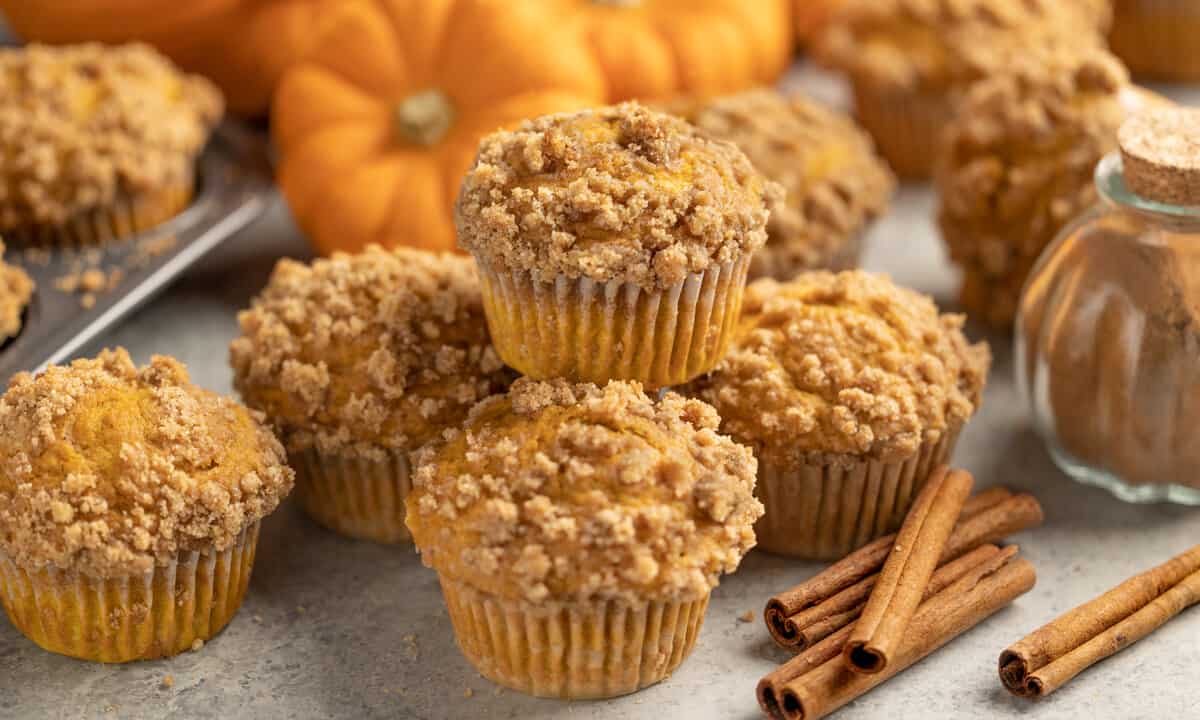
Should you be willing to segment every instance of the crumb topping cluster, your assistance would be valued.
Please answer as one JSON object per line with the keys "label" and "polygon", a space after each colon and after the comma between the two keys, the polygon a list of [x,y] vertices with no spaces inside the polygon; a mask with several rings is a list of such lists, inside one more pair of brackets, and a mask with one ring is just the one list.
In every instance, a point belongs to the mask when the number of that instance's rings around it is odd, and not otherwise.
{"label": "crumb topping cluster", "polygon": [[1034,47],[1055,47],[1102,46],[1112,12],[1108,0],[846,0],[823,37],[819,52],[825,62],[851,73],[857,81],[884,87],[931,90],[962,86],[991,74]]}
{"label": "crumb topping cluster", "polygon": [[785,96],[771,89],[757,89],[701,101],[681,101],[670,108],[707,134],[736,144],[763,175],[782,186],[783,195],[768,197],[769,220],[767,245],[755,254],[751,270],[752,278],[767,275],[786,280],[805,270],[827,267],[846,244],[866,227],[868,222],[886,211],[896,179],[875,152],[872,139],[848,117],[801,95]]}
{"label": "crumb topping cluster", "polygon": [[279,262],[266,288],[239,317],[242,335],[232,343],[230,355],[237,389],[250,406],[266,412],[291,452],[314,447],[325,453],[356,454],[380,460],[388,450],[411,451],[449,426],[458,424],[476,402],[506,389],[512,377],[490,343],[475,266],[469,258],[402,248],[390,251],[374,246],[356,255],[338,253],[309,265],[286,259]]}
{"label": "crumb topping cluster", "polygon": [[198,76],[184,75],[154,50],[143,45],[107,46],[88,44],[63,47],[33,46],[17,49],[0,49],[0,167],[0,230],[39,224],[62,223],[78,213],[103,206],[122,193],[133,194],[186,180],[193,171],[193,163],[223,111],[223,100],[213,84]]}
{"label": "crumb topping cluster", "polygon": [[0,551],[23,568],[34,569],[47,566],[99,576],[145,573],[187,551],[228,548],[249,525],[272,512],[294,483],[280,444],[252,413],[235,401],[193,386],[183,365],[167,357],[154,357],[148,366],[136,368],[125,350],[117,349],[33,376],[24,372],[14,376],[0,403]]}
{"label": "crumb topping cluster", "polygon": [[965,422],[977,408],[991,360],[987,344],[970,345],[961,331],[964,319],[961,315],[940,315],[930,298],[897,286],[885,277],[861,272],[815,272],[784,284],[766,278],[749,285],[734,349],[712,374],[696,382],[693,392],[716,407],[723,421],[722,430],[755,450],[759,458],[780,465],[850,462],[866,457],[887,462],[907,458],[925,442],[935,442],[956,425]]}
{"label": "crumb topping cluster", "polygon": [[34,282],[24,270],[3,261],[5,246],[0,240],[0,341],[14,337],[21,331],[23,314],[35,288]]}
{"label": "crumb topping cluster", "polygon": [[407,498],[407,521],[426,565],[486,592],[532,602],[609,599],[699,599],[716,586],[721,572],[732,572],[755,542],[752,526],[764,510],[753,494],[757,464],[750,451],[718,433],[719,418],[711,406],[669,392],[659,401],[651,400],[637,383],[611,381],[606,387],[520,379],[508,395],[488,399],[475,408],[463,429],[447,431],[444,440],[415,452],[414,492]]}
{"label": "crumb topping cluster", "polygon": [[962,299],[969,310],[996,326],[1011,324],[1024,282],[1038,257],[1063,226],[1095,202],[1093,175],[1097,163],[1117,146],[1117,133],[1127,113],[1125,99],[1139,97],[1128,86],[1128,74],[1118,60],[1102,49],[1084,52],[1028,55],[974,88],[964,97],[958,116],[945,133],[945,151],[935,179],[941,200],[939,222],[953,259],[965,269],[968,278]]}
{"label": "crumb topping cluster", "polygon": [[707,138],[679,118],[650,111],[635,102],[572,114],[553,115],[525,122],[516,130],[498,132],[483,139],[476,162],[465,178],[455,212],[461,245],[481,261],[499,269],[530,271],[545,282],[561,275],[603,282],[619,280],[649,288],[670,286],[715,264],[731,263],[762,246],[766,239],[766,195],[778,190],[760,177],[742,152],[732,145]]}

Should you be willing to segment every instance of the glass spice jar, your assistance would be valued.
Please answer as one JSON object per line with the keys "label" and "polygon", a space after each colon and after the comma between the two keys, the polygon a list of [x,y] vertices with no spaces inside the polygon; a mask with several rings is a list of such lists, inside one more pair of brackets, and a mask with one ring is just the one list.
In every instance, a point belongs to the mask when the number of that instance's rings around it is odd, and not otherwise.
{"label": "glass spice jar", "polygon": [[1128,120],[1119,133],[1120,152],[1106,157],[1095,171],[1098,205],[1065,229],[1045,251],[1027,281],[1015,323],[1018,385],[1031,404],[1035,427],[1061,469],[1081,482],[1098,485],[1131,502],[1167,501],[1200,505],[1200,112],[1191,109],[1153,110]]}

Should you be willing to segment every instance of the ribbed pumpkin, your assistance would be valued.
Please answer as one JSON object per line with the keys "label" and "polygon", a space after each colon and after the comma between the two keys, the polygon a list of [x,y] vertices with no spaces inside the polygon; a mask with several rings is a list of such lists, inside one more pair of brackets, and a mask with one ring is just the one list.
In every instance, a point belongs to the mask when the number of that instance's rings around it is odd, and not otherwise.
{"label": "ribbed pumpkin", "polygon": [[543,25],[535,7],[502,0],[345,0],[329,11],[309,56],[284,72],[272,109],[272,128],[282,157],[277,178],[296,218],[319,251],[358,250],[371,243],[393,246],[401,244],[430,249],[456,249],[452,209],[463,176],[473,161],[481,136],[531,117],[595,105],[602,100],[603,82],[593,60],[579,44]]}
{"label": "ribbed pumpkin", "polygon": [[546,9],[546,27],[569,27],[581,33],[606,74],[610,102],[635,98],[661,98],[683,94],[702,95],[723,93],[763,84],[773,84],[789,64],[794,46],[790,4],[795,0],[523,0]]}
{"label": "ribbed pumpkin", "polygon": [[339,0],[91,0],[0,0],[0,9],[14,31],[23,39],[58,44],[91,41],[114,43],[141,41],[151,44],[187,70],[209,76],[222,88],[231,111],[250,116],[266,112],[270,96],[281,70],[305,50],[321,8]]}

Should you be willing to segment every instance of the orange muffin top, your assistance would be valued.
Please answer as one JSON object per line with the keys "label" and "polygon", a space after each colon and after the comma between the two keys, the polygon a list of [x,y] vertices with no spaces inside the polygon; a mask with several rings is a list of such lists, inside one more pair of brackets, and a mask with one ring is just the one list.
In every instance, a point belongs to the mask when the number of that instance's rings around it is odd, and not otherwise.
{"label": "orange muffin top", "polygon": [[715,264],[731,263],[760,248],[766,240],[766,196],[777,188],[763,180],[743,154],[732,145],[710,139],[679,118],[654,112],[632,103],[571,114],[554,115],[528,121],[515,130],[495,133],[483,139],[476,163],[465,178],[455,211],[461,245],[484,263],[497,269],[529,271],[545,282],[561,275],[600,282],[623,281],[646,287],[667,287]]}
{"label": "orange muffin top", "polygon": [[0,341],[16,336],[22,327],[23,314],[36,286],[25,270],[2,261],[5,250],[4,243],[0,240]]}
{"label": "orange muffin top", "polygon": [[722,430],[755,450],[759,458],[781,466],[813,463],[826,464],[872,459],[888,462],[907,458],[927,442],[936,442],[970,417],[979,403],[991,358],[986,344],[970,345],[962,333],[962,315],[940,315],[930,298],[897,286],[885,277],[857,271],[835,274],[824,272],[809,273],[786,284],[767,279],[750,284],[732,351],[710,375],[696,382],[692,391],[715,406],[722,419]]}
{"label": "orange muffin top", "polygon": [[658,402],[645,395],[640,384],[614,381],[603,387],[520,379],[507,395],[491,398],[475,407],[465,425],[414,454],[414,489],[407,499],[407,521],[424,562],[440,572],[488,593],[535,603],[600,599],[700,599],[716,586],[720,573],[733,571],[754,542],[753,524],[764,511],[753,495],[756,463],[750,451],[716,432],[720,420],[711,406],[669,392]]}
{"label": "orange muffin top", "polygon": [[896,181],[885,163],[875,152],[871,138],[848,117],[800,94],[784,95],[772,89],[763,88],[706,99],[681,99],[667,107],[712,137],[734,143],[744,152],[756,169],[783,188],[783,194],[769,197],[768,244],[754,255],[751,277],[769,276],[787,280],[803,270],[822,268],[873,219],[886,211]]}
{"label": "orange muffin top", "polygon": [[229,548],[248,526],[273,511],[292,486],[294,473],[286,466],[282,447],[255,415],[235,401],[191,385],[186,369],[174,359],[156,356],[147,367],[137,368],[123,349],[32,375],[23,372],[13,377],[0,402],[0,552],[22,567],[33,569],[49,566],[99,576],[142,574],[177,557],[183,551]]}
{"label": "orange muffin top", "polygon": [[1104,34],[1112,17],[1109,0],[846,0],[822,37],[819,53],[823,61],[850,74],[859,82],[883,88],[932,91],[963,87],[1002,68],[1034,46],[1104,46]]}
{"label": "orange muffin top", "polygon": [[286,259],[279,262],[266,288],[239,317],[242,334],[230,347],[236,387],[250,406],[264,411],[279,432],[290,452],[310,448],[329,453],[353,454],[380,460],[388,450],[410,451],[461,421],[476,402],[506,389],[512,377],[492,347],[486,325],[475,267],[470,258],[403,248],[388,251],[373,245],[357,255],[338,253],[310,265]]}

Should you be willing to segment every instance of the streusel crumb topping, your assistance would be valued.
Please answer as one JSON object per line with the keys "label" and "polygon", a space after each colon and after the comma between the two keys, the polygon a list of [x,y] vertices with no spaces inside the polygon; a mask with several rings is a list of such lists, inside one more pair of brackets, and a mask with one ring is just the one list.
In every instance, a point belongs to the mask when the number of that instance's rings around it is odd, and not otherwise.
{"label": "streusel crumb topping", "polygon": [[132,194],[185,180],[223,110],[223,100],[213,84],[198,76],[184,75],[154,50],[144,45],[107,46],[90,44],[64,47],[33,46],[0,50],[0,211],[0,230],[38,224],[61,223],[82,212],[106,205],[122,193]]}
{"label": "streusel crumb topping", "polygon": [[0,552],[25,569],[52,567],[98,576],[141,574],[175,559],[183,551],[228,549],[248,526],[273,511],[292,486],[294,473],[286,466],[282,447],[256,416],[235,401],[191,385],[186,369],[172,358],[154,357],[149,365],[138,369],[124,350],[117,349],[33,376],[24,372],[13,377],[0,403]]}
{"label": "streusel crumb topping", "polygon": [[1104,35],[1111,20],[1109,0],[846,0],[824,35],[818,51],[824,62],[853,74],[856,81],[886,88],[934,90],[963,86],[1002,68],[1033,47],[1104,47]]}
{"label": "streusel crumb topping", "polygon": [[969,310],[996,326],[1011,324],[1025,278],[1038,257],[1063,226],[1096,201],[1093,174],[1098,161],[1117,147],[1117,133],[1127,114],[1127,104],[1142,97],[1130,87],[1125,67],[1107,51],[1099,49],[1084,52],[1034,53],[1013,62],[1007,69],[976,85],[965,96],[956,120],[948,126],[937,181],[941,201],[939,222],[953,259],[968,271],[968,287],[963,299]]}
{"label": "streusel crumb topping", "polygon": [[474,404],[495,393],[505,391],[513,376],[498,357],[489,339],[475,267],[469,258],[402,248],[388,251],[374,245],[358,255],[339,253],[310,265],[286,259],[279,262],[266,288],[239,317],[242,334],[230,347],[236,387],[250,406],[266,412],[291,452],[314,447],[325,453],[359,454],[379,460],[387,450],[412,451],[445,428],[460,423]]}
{"label": "streusel crumb topping", "polygon": [[842,247],[865,228],[868,222],[886,211],[896,180],[884,161],[876,155],[872,139],[848,117],[800,94],[786,95],[764,88],[716,98],[678,101],[668,107],[710,136],[736,144],[763,175],[782,186],[784,194],[768,198],[768,243],[753,256],[751,277],[770,276],[788,280],[801,271],[826,267]]}
{"label": "streusel crumb topping", "polygon": [[0,341],[16,336],[22,327],[23,314],[35,288],[34,282],[24,270],[3,261],[5,246],[0,240]]}
{"label": "streusel crumb topping", "polygon": [[777,465],[850,462],[862,459],[895,461],[915,453],[923,442],[936,442],[957,424],[965,422],[977,409],[991,360],[987,344],[970,345],[961,330],[965,318],[959,315],[940,315],[930,298],[897,286],[885,277],[857,271],[837,274],[822,272],[807,274],[787,284],[765,279],[749,285],[734,349],[712,374],[696,382],[693,392],[716,407],[723,421],[722,430]]}
{"label": "streusel crumb topping", "polygon": [[498,132],[483,139],[475,166],[466,175],[455,213],[461,245],[481,261],[499,269],[532,271],[539,280],[550,281],[560,275],[603,282],[621,280],[649,288],[670,286],[715,264],[731,263],[762,246],[766,239],[766,196],[778,189],[763,180],[736,146],[704,137],[683,120],[630,103],[572,114],[554,115],[528,121],[515,130]]}
{"label": "streusel crumb topping", "polygon": [[426,565],[485,592],[536,603],[596,599],[699,599],[716,586],[720,573],[733,571],[754,543],[753,524],[764,511],[753,495],[757,463],[750,451],[718,433],[719,419],[711,406],[670,393],[655,402],[635,383],[613,381],[605,387],[520,379],[508,394],[485,401],[475,408],[464,428],[447,431],[443,440],[414,453],[414,490],[407,500],[407,521]]}

